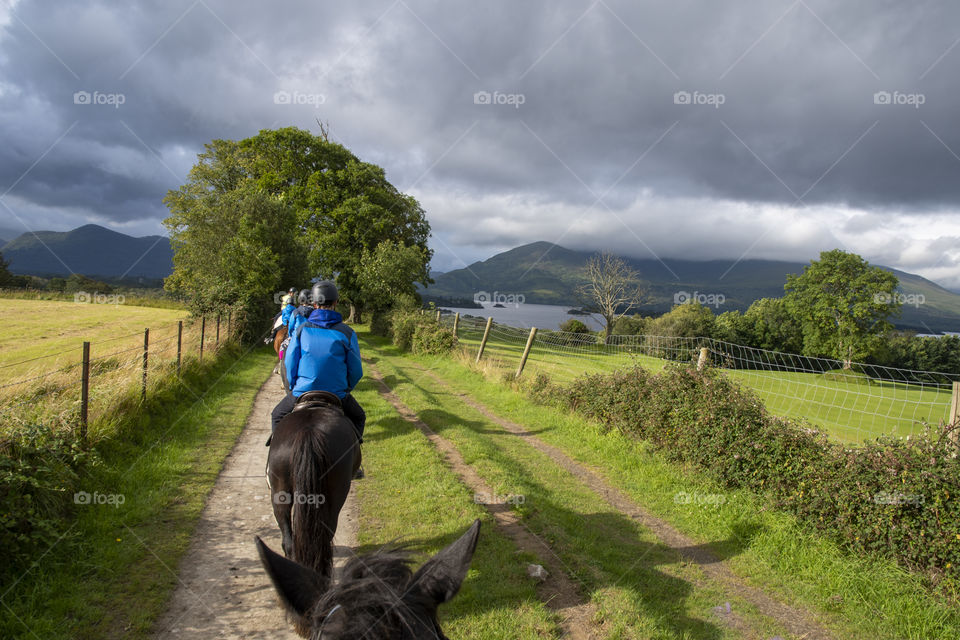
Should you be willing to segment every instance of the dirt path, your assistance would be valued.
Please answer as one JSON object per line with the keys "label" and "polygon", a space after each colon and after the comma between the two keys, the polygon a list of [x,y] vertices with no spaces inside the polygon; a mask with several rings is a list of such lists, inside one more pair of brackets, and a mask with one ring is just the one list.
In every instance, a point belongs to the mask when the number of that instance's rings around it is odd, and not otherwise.
{"label": "dirt path", "polygon": [[[520,549],[536,555],[551,575],[540,585],[537,593],[548,607],[559,615],[565,637],[574,640],[591,640],[602,636],[593,621],[597,612],[595,606],[586,600],[576,584],[568,576],[562,561],[547,544],[525,527],[510,506],[505,503],[485,502],[485,506],[495,518],[498,528]],[[444,456],[451,468],[477,496],[496,496],[495,492],[464,460],[454,445],[434,432],[389,388],[376,368],[368,364],[368,373],[378,386],[380,392],[405,419],[415,425]]]}
{"label": "dirt path", "polygon": [[[253,540],[254,535],[260,536],[270,547],[279,552],[281,548],[279,530],[273,515],[264,472],[268,449],[263,445],[270,431],[270,412],[283,395],[279,377],[272,374],[258,393],[247,425],[227,458],[193,535],[191,544],[179,567],[179,585],[170,599],[167,611],[157,622],[155,637],[159,639],[257,638],[288,639],[299,638],[286,621],[269,580],[261,566]],[[335,561],[339,567],[356,544],[357,519],[355,494],[352,489],[340,516],[335,543]]]}
{"label": "dirt path", "polygon": [[[758,588],[745,584],[730,568],[727,563],[706,547],[687,537],[665,521],[651,514],[624,493],[611,485],[597,472],[574,460],[559,449],[542,441],[524,427],[499,416],[467,394],[455,390],[437,375],[425,369],[415,367],[441,386],[448,390],[489,420],[511,433],[523,437],[524,441],[543,453],[603,498],[606,502],[654,533],[664,544],[670,547],[681,557],[700,566],[704,573],[721,583],[726,589],[754,605],[762,614],[780,622],[792,636],[809,640],[829,640],[833,636],[815,620],[811,612],[782,603]],[[727,622],[742,632],[747,632],[742,622],[728,616]]]}

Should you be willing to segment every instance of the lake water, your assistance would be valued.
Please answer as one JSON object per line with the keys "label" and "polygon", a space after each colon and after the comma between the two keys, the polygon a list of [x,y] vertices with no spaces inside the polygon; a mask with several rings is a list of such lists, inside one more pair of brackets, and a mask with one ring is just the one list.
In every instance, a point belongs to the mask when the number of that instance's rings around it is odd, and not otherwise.
{"label": "lake water", "polygon": [[559,329],[560,324],[571,318],[576,318],[585,324],[593,330],[601,330],[604,326],[597,316],[567,314],[569,306],[533,304],[506,304],[502,307],[493,307],[491,303],[482,303],[483,309],[449,307],[441,306],[440,308],[460,313],[462,317],[466,315],[471,315],[484,318],[493,317],[495,322],[515,327],[528,328],[536,326],[538,329],[555,330]]}

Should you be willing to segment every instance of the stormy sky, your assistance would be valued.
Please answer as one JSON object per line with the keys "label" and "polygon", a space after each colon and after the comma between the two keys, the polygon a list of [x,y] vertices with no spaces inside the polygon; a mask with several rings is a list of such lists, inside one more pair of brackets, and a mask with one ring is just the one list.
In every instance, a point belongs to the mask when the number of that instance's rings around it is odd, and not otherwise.
{"label": "stormy sky", "polygon": [[434,269],[449,270],[526,242],[545,239],[575,249],[611,249],[635,257],[810,260],[822,250],[842,247],[875,262],[922,274],[949,287],[960,288],[960,5],[949,0],[907,3],[891,0],[586,1],[570,2],[488,0],[480,3],[403,0],[368,2],[177,0],[128,2],[0,0],[0,237],[8,239],[27,230],[66,230],[92,221],[136,236],[163,232],[163,194],[182,183],[204,142],[217,138],[241,139],[263,129],[292,125],[318,132],[317,119],[330,123],[332,136],[363,159],[382,165],[393,184],[421,200],[433,228]]}

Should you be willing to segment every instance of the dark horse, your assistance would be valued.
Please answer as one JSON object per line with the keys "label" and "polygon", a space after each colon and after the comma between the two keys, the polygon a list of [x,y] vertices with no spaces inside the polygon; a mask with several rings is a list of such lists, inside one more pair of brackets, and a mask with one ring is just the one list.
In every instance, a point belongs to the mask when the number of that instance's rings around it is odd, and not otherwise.
{"label": "dark horse", "polygon": [[294,616],[299,633],[313,640],[350,640],[365,638],[408,640],[446,640],[437,620],[437,607],[455,596],[468,570],[478,540],[480,521],[476,520],[467,532],[428,561],[415,573],[411,572],[408,554],[402,550],[383,551],[372,555],[353,558],[345,565],[341,582],[332,588],[327,577],[274,553],[257,537],[256,542],[262,562],[288,611]]}
{"label": "dark horse", "polygon": [[340,512],[349,491],[351,480],[361,461],[359,441],[353,423],[344,415],[337,395],[322,391],[311,391],[301,395],[294,410],[279,422],[272,437],[268,457],[268,472],[273,510],[281,531],[283,550],[286,556],[327,577],[332,573],[332,543]]}

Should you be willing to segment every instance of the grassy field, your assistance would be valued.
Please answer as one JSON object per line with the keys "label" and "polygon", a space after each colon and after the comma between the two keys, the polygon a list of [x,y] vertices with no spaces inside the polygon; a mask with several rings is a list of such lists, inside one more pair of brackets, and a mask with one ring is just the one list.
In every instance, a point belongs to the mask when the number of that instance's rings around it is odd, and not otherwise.
{"label": "grassy field", "polygon": [[[109,414],[115,409],[114,399],[142,384],[144,329],[149,327],[148,394],[157,381],[176,369],[178,321],[184,321],[181,341],[181,360],[184,364],[199,357],[201,322],[188,316],[186,310],[106,304],[82,304],[73,302],[0,298],[0,399],[3,403],[2,424],[37,418],[42,415],[76,416],[79,410],[82,346],[84,341],[91,342],[90,395],[91,422]],[[207,321],[203,348],[210,354],[217,345],[216,319]],[[227,329],[225,320],[221,322],[220,339],[226,340]]]}
{"label": "grassy field", "polygon": [[[4,327],[0,335],[0,384],[59,368],[80,361],[83,341],[92,342],[91,357],[142,344],[144,328],[150,328],[158,344],[176,334],[178,320],[185,320],[189,314],[181,309],[151,308],[109,304],[84,304],[61,301],[6,299],[0,297],[0,326]],[[30,360],[22,365],[15,364]]]}
{"label": "grassy field", "polygon": [[[502,383],[496,369],[472,366],[465,359],[405,356],[381,339],[362,334],[362,347],[401,398],[437,433],[454,443],[467,462],[501,495],[524,495],[524,502],[514,506],[525,526],[550,544],[597,608],[602,638],[723,638],[743,636],[719,622],[711,611],[727,602],[759,637],[791,637],[748,603],[737,598],[653,538],[650,532],[612,509],[605,501],[522,439],[508,433],[465,403],[458,393],[467,394],[592,469],[639,504],[723,558],[744,581],[810,612],[839,638],[902,639],[956,638],[960,633],[960,609],[927,593],[921,579],[884,560],[851,557],[830,541],[805,529],[796,519],[772,510],[759,496],[720,488],[704,477],[669,463],[642,444],[615,432],[604,432],[584,418],[532,404],[522,393]],[[437,457],[409,427],[397,421],[379,399],[366,391],[360,401],[378,408],[366,450],[372,477],[378,477],[377,465],[386,464],[385,472],[407,474],[411,481],[436,473]],[[461,514],[440,528],[447,540],[474,516],[461,491],[446,489],[424,495],[418,482],[405,490],[403,482],[382,492],[372,483],[361,489],[389,499],[389,506],[373,518],[390,532],[423,531],[422,523],[449,511]],[[450,611],[450,627],[465,637],[489,637],[476,614]],[[500,637],[536,637],[536,622],[517,620],[520,630],[501,633]],[[708,503],[675,500],[679,493],[724,497]],[[444,381],[439,385],[429,371]]]}
{"label": "grassy field", "polygon": [[[757,392],[769,411],[777,415],[808,421],[843,442],[856,443],[882,435],[903,436],[921,432],[923,422],[935,424],[948,418],[951,396],[949,387],[909,385],[900,383],[868,381],[861,377],[845,378],[830,374],[726,369],[725,374]],[[615,348],[605,352],[601,347],[550,346],[536,340],[531,351],[522,375],[532,377],[541,372],[560,382],[569,382],[583,374],[608,372],[618,368],[637,365],[654,372],[662,370],[669,362],[663,359]],[[526,330],[494,327],[483,355],[484,366],[496,376],[504,376],[516,371],[525,345]],[[459,332],[460,342],[468,356],[476,356],[483,329],[464,324]]]}

